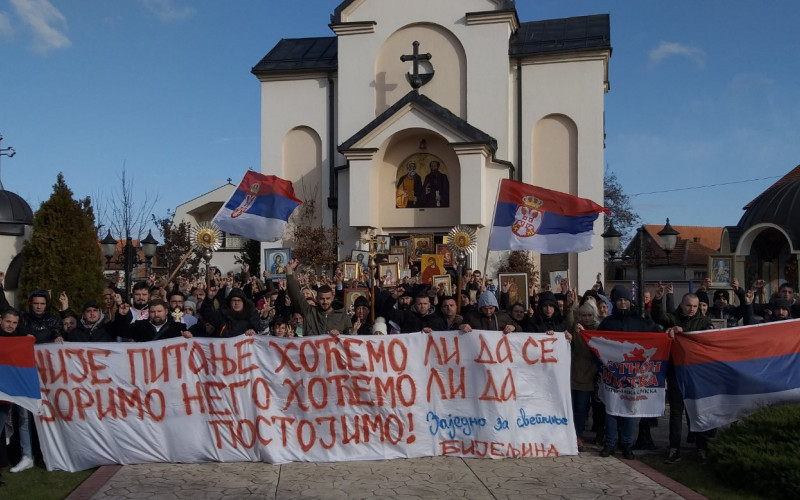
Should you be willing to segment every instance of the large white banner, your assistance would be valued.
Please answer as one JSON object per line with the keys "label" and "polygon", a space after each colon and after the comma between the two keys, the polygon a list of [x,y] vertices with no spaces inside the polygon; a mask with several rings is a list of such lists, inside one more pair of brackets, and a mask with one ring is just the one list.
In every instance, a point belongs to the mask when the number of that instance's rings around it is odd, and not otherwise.
{"label": "large white banner", "polygon": [[228,339],[175,339],[148,343],[36,345],[36,357],[43,395],[43,413],[36,419],[47,469],[75,471],[102,465],[152,462],[261,461],[267,462],[367,460],[445,455],[492,458],[553,456],[577,453],[570,400],[570,349],[563,335],[528,334],[477,331],[467,334],[453,332],[367,337],[307,337],[303,338],[243,337]]}

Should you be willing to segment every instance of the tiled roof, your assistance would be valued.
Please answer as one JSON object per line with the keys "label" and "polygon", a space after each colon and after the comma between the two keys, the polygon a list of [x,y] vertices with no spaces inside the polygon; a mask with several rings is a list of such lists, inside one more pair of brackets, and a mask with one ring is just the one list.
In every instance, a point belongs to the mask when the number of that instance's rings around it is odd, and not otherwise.
{"label": "tiled roof", "polygon": [[292,73],[318,71],[335,71],[338,66],[338,45],[336,36],[326,37],[290,39],[283,39],[250,71],[257,76],[263,74],[288,72]]}
{"label": "tiled roof", "polygon": [[[717,252],[723,227],[671,226],[679,233],[678,240],[674,249],[669,256],[669,264],[681,266],[703,266],[708,264],[708,256]],[[656,225],[644,225],[647,234],[645,245],[647,266],[668,265],[667,255],[660,245],[660,239],[656,234],[664,227]],[[634,255],[638,244],[638,233],[624,250],[624,255]]]}
{"label": "tiled roof", "polygon": [[[682,240],[684,239],[693,241],[711,249],[715,249],[719,247],[723,227],[718,227],[690,226],[672,226],[679,234],[679,239]],[[644,225],[645,229],[654,237],[657,243],[661,241],[657,234],[663,229],[664,225]]]}
{"label": "tiled roof", "polygon": [[610,35],[610,19],[608,14],[592,15],[521,23],[518,32],[511,37],[509,53],[511,57],[519,57],[528,55],[557,52],[591,50],[602,48],[611,48]]}

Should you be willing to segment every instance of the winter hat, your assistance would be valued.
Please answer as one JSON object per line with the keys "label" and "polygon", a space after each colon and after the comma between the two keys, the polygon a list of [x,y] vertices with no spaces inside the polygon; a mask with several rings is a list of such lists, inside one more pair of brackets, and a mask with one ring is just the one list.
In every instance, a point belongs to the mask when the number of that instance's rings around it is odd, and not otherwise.
{"label": "winter hat", "polygon": [[788,300],[777,298],[779,299],[773,299],[770,303],[770,309],[772,310],[780,308],[791,312],[791,305]]}
{"label": "winter hat", "polygon": [[191,298],[187,298],[184,303],[184,308],[188,307],[192,309],[193,313],[197,311],[197,305],[196,300],[195,300]]}
{"label": "winter hat", "polygon": [[709,306],[709,298],[708,294],[704,291],[700,290],[696,294],[699,300],[699,302],[704,303]]}
{"label": "winter hat", "polygon": [[365,307],[369,308],[370,304],[368,300],[363,296],[360,296],[355,299],[353,306],[354,310],[358,308],[359,307]]}
{"label": "winter hat", "polygon": [[372,330],[373,335],[387,335],[387,327],[384,317],[377,317],[373,325]]}
{"label": "winter hat", "polygon": [[714,301],[718,300],[720,298],[724,299],[725,301],[729,301],[729,296],[726,290],[716,290],[713,296]]}
{"label": "winter hat", "polygon": [[622,285],[615,285],[611,292],[611,301],[615,301],[618,299],[623,298],[629,300],[631,299],[631,292],[626,286]]}
{"label": "winter hat", "polygon": [[540,308],[546,305],[550,305],[557,308],[558,304],[555,294],[549,291],[543,291],[539,296],[538,307]]}
{"label": "winter hat", "polygon": [[89,301],[84,304],[83,311],[85,313],[87,309],[93,308],[99,310],[100,308],[99,304],[95,301]]}
{"label": "winter hat", "polygon": [[490,306],[497,308],[499,307],[497,300],[495,296],[492,292],[486,291],[480,295],[478,302],[478,307],[480,308]]}

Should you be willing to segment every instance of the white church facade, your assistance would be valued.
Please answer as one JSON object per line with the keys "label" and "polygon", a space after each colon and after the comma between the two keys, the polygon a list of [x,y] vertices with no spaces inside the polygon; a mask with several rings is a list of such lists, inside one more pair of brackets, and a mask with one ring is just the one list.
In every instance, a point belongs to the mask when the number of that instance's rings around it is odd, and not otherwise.
{"label": "white church facade", "polygon": [[[433,234],[437,243],[456,225],[469,225],[477,229],[477,252],[471,256],[471,267],[491,272],[501,253],[486,251],[500,179],[509,178],[603,202],[604,96],[608,89],[608,66],[611,53],[609,16],[597,15],[520,23],[513,1],[505,0],[346,0],[333,10],[330,27],[334,37],[282,39],[251,71],[261,81],[261,172],[291,180],[300,199],[315,198],[323,225],[338,224],[341,236],[340,259],[346,259],[367,233],[390,236],[393,243],[417,234]],[[549,270],[569,269],[571,282],[582,290],[590,287],[603,267],[602,217],[595,224],[594,250],[578,254],[541,257],[539,268],[545,281]]]}

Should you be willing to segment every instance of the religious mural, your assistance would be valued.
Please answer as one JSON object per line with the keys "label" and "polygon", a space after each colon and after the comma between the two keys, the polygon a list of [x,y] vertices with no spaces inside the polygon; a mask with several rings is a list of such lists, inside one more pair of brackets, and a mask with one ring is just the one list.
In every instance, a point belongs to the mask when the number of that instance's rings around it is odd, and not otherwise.
{"label": "religious mural", "polygon": [[439,157],[426,153],[417,153],[406,158],[398,168],[396,180],[396,208],[444,208],[449,207],[449,180],[446,166]]}

